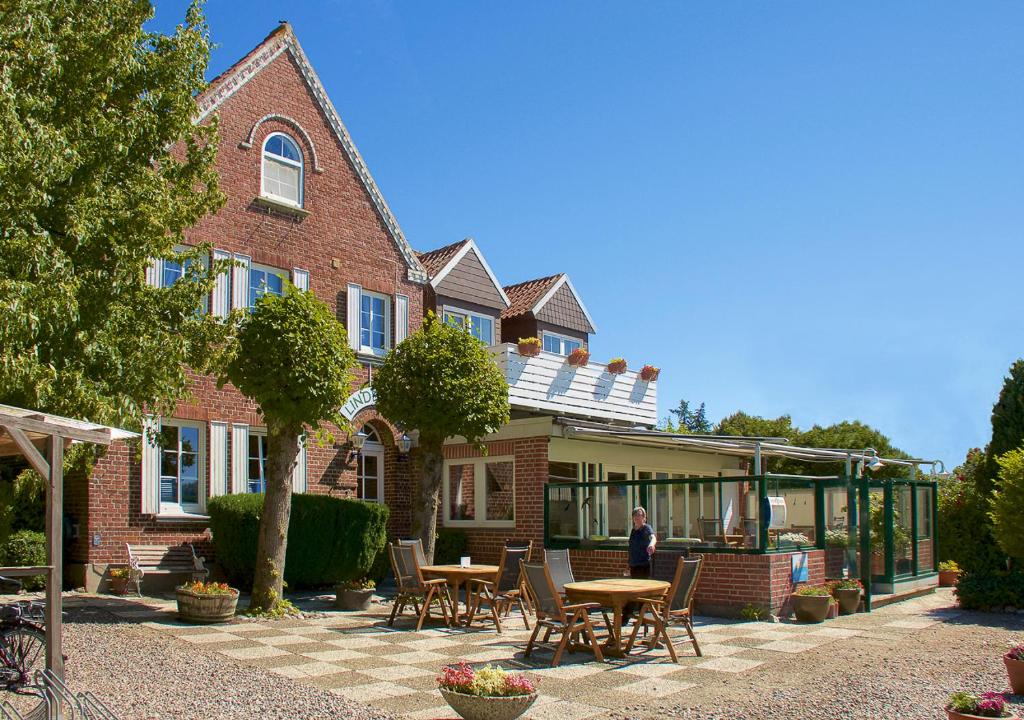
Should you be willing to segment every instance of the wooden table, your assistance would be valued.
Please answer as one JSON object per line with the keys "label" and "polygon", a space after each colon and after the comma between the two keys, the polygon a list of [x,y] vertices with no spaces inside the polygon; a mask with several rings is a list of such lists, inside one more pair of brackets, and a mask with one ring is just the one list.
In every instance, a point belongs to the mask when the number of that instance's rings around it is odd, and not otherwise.
{"label": "wooden table", "polygon": [[[495,582],[499,567],[494,565],[475,564],[465,567],[458,565],[427,565],[421,567],[421,572],[426,578],[443,577],[451,588],[451,616],[453,625],[458,625],[462,614],[459,610],[459,591],[461,585],[473,579],[481,579]],[[470,601],[467,585],[466,610],[467,615]]]}
{"label": "wooden table", "polygon": [[564,588],[569,604],[588,602],[595,603],[613,610],[612,626],[608,628],[608,639],[604,647],[605,653],[610,656],[621,657],[625,656],[621,636],[621,620],[624,606],[628,603],[643,598],[663,598],[670,587],[670,583],[658,580],[623,578],[612,578],[591,581],[567,583]]}

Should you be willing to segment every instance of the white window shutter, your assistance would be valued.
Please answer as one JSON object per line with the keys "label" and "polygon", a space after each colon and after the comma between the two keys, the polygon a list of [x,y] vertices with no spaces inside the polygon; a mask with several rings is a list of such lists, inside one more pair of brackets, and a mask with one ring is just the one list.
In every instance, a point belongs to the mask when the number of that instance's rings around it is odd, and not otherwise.
{"label": "white window shutter", "polygon": [[299,451],[293,471],[292,480],[292,493],[305,493],[307,488],[306,465],[307,460],[306,453],[306,435],[300,435],[299,440]]}
{"label": "white window shutter", "polygon": [[146,514],[158,514],[160,506],[160,447],[154,443],[160,430],[160,419],[148,416],[143,419],[142,450],[142,489],[141,496],[142,502],[141,513]]}
{"label": "white window shutter", "polygon": [[146,274],[145,276],[146,284],[155,287],[160,287],[162,271],[162,260],[158,258],[152,258],[146,268]]}
{"label": "white window shutter", "polygon": [[248,307],[249,299],[249,271],[251,263],[251,258],[245,255],[235,254],[234,259],[239,263],[234,266],[232,274],[232,307],[236,309]]}
{"label": "white window shutter", "polygon": [[350,283],[347,286],[347,327],[350,347],[358,352],[361,346],[360,337],[361,297],[362,288],[358,285]]}
{"label": "white window shutter", "polygon": [[[212,297],[212,315],[223,319],[227,317],[231,308],[231,279],[227,271],[216,275]],[[213,257],[215,261],[221,261],[228,260],[232,257],[229,252],[215,249],[213,252]]]}
{"label": "white window shutter", "polygon": [[233,424],[231,441],[232,451],[232,480],[230,492],[235,493],[242,493],[248,490],[248,461],[249,439],[249,426],[244,424]]}
{"label": "white window shutter", "polygon": [[408,336],[409,320],[409,299],[406,295],[397,294],[395,300],[396,304],[395,319],[395,345],[399,344]]}
{"label": "white window shutter", "polygon": [[227,474],[228,462],[228,446],[227,423],[223,422],[211,421],[209,430],[210,452],[210,497],[214,497],[227,494],[228,484]]}
{"label": "white window shutter", "polygon": [[298,268],[293,268],[292,275],[292,281],[296,288],[306,291],[309,291],[309,272]]}

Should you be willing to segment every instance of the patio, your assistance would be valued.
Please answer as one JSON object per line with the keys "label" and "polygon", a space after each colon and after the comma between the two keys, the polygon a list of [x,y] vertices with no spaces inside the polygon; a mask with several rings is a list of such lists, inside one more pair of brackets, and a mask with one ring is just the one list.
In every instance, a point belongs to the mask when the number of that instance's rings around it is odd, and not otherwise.
{"label": "patio", "polygon": [[260,669],[302,685],[312,686],[382,711],[409,718],[436,718],[453,716],[434,687],[439,666],[462,658],[471,662],[493,662],[524,671],[539,682],[541,696],[527,717],[580,719],[646,710],[694,707],[701,699],[735,685],[757,686],[765,692],[780,687],[774,676],[781,670],[800,678],[799,667],[815,669],[799,657],[826,648],[828,657],[840,654],[852,643],[886,648],[886,654],[908,644],[904,640],[940,623],[957,619],[959,611],[949,608],[951,597],[945,592],[879,609],[876,613],[847,616],[818,625],[743,623],[698,617],[697,631],[705,657],[682,651],[679,664],[672,664],[663,650],[641,652],[600,664],[584,653],[567,654],[558,668],[548,668],[549,655],[541,652],[524,662],[522,655],[528,633],[514,621],[500,635],[491,630],[450,629],[435,625],[415,633],[408,615],[393,628],[385,627],[389,604],[375,604],[369,613],[344,613],[330,610],[330,596],[305,595],[296,599],[308,618],[258,622],[240,619],[223,626],[193,626],[176,621],[173,601],[158,598],[130,599],[84,595],[68,597],[68,608],[100,608],[156,632],[193,652]]}

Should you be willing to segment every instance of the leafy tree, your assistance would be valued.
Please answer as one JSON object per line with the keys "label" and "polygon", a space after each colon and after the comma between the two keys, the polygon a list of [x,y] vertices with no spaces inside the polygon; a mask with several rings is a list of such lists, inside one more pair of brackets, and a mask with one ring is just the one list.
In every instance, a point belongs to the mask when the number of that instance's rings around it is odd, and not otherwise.
{"label": "leafy tree", "polygon": [[999,472],[995,491],[992,495],[990,517],[994,526],[993,534],[1003,551],[1012,558],[1024,559],[1024,447],[1002,454],[997,460]]}
{"label": "leafy tree", "polygon": [[259,527],[254,583],[250,608],[259,611],[275,611],[281,601],[288,530],[291,511],[291,478],[299,451],[299,437],[306,425],[319,430],[323,421],[341,422],[338,411],[351,389],[356,358],[348,344],[346,329],[335,319],[329,308],[312,294],[287,285],[283,296],[263,295],[240,325],[235,353],[219,383],[230,381],[259,405],[267,425],[267,452],[266,489]]}
{"label": "leafy tree", "polygon": [[938,512],[936,527],[940,560],[954,560],[968,573],[989,573],[1005,569],[1006,558],[993,536],[993,524],[988,514],[990,510],[990,497],[988,493],[980,491],[978,477],[986,471],[986,457],[980,449],[974,448],[968,452],[964,462],[946,477],[939,480],[937,500]]}
{"label": "leafy tree", "polygon": [[757,416],[740,411],[722,419],[714,429],[715,434],[748,437],[768,437],[794,439],[799,431],[793,427],[791,416],[783,415],[774,419]]}
{"label": "leafy tree", "polygon": [[508,388],[504,376],[485,347],[465,330],[442,323],[431,312],[426,319],[421,330],[409,337],[388,354],[380,368],[374,373],[373,384],[377,397],[377,409],[385,417],[403,427],[418,430],[422,464],[421,482],[412,500],[413,533],[421,537],[427,559],[433,559],[443,464],[442,447],[446,438],[462,435],[468,442],[478,444],[485,435],[494,432],[509,420]]}
{"label": "leafy tree", "polygon": [[[225,326],[196,311],[210,292],[220,263],[207,268],[208,249],[174,253],[186,230],[223,203],[214,164],[217,140],[215,123],[195,125],[195,95],[203,89],[210,44],[202,11],[193,4],[175,33],[166,37],[143,29],[154,12],[148,2],[133,0],[8,0],[0,13],[0,120],[5,132],[0,160],[0,402],[136,428],[144,408],[165,413],[188,391],[189,369],[208,370]],[[186,281],[161,290],[145,285],[145,270],[154,256],[187,263]]]}
{"label": "leafy tree", "polygon": [[993,407],[991,418],[992,434],[991,440],[986,450],[986,472],[979,476],[979,488],[984,492],[992,491],[996,478],[1001,470],[997,458],[1024,445],[1024,359],[1017,359],[1010,368],[1009,374],[1005,379],[997,401]]}
{"label": "leafy tree", "polygon": [[691,410],[689,402],[685,399],[681,399],[677,408],[669,411],[678,418],[678,431],[682,433],[699,434],[709,434],[712,429],[712,424],[707,420],[705,403],[702,402],[696,410]]}

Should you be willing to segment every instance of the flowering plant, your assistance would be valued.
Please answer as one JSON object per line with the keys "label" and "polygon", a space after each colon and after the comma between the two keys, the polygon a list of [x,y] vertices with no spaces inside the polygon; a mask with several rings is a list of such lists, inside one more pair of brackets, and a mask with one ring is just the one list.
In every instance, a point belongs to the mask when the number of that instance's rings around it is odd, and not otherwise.
{"label": "flowering plant", "polygon": [[846,548],[849,542],[849,534],[846,530],[834,529],[826,529],[825,534],[825,541],[826,547],[835,548]]}
{"label": "flowering plant", "polygon": [[447,666],[442,669],[442,675],[437,678],[438,688],[463,694],[485,697],[503,697],[527,695],[533,694],[536,690],[534,683],[522,674],[509,673],[499,667],[488,665],[476,671],[463,660],[456,664]]}
{"label": "flowering plant", "polygon": [[130,577],[130,568],[116,567],[118,568],[112,568],[109,570],[109,574],[112,579],[125,579]]}
{"label": "flowering plant", "polygon": [[863,586],[860,580],[852,578],[844,579],[830,582],[831,590],[862,590]]}
{"label": "flowering plant", "polygon": [[827,587],[821,586],[812,586],[808,585],[799,588],[792,594],[800,596],[827,597],[831,597],[831,592]]}
{"label": "flowering plant", "polygon": [[985,692],[979,696],[961,691],[950,694],[946,709],[969,715],[996,718],[1009,717],[1005,707],[1005,700],[1001,694],[993,692]]}
{"label": "flowering plant", "polygon": [[177,589],[200,595],[228,595],[237,594],[237,591],[231,588],[227,583],[213,582],[194,581],[181,586]]}
{"label": "flowering plant", "polygon": [[345,590],[370,590],[375,589],[376,585],[374,580],[365,578],[357,579],[344,580],[338,584],[338,589]]}
{"label": "flowering plant", "polygon": [[579,347],[570,352],[567,358],[567,360],[570,366],[579,367],[584,367],[589,363],[590,353],[586,348]]}
{"label": "flowering plant", "polygon": [[784,533],[779,536],[779,544],[787,543],[797,545],[810,545],[811,543],[810,539],[803,533],[799,532],[790,532],[788,533]]}
{"label": "flowering plant", "polygon": [[541,346],[541,342],[539,338],[535,337],[529,337],[525,338],[519,338],[517,344],[521,346],[534,346],[540,348]]}
{"label": "flowering plant", "polygon": [[646,363],[642,368],[640,372],[641,379],[646,382],[656,381],[660,373],[660,368]]}
{"label": "flowering plant", "polygon": [[953,560],[946,561],[939,562],[938,568],[940,572],[955,572],[959,573],[960,569],[959,565]]}
{"label": "flowering plant", "polygon": [[1024,662],[1024,644],[1020,644],[1015,646],[1010,649],[1007,655],[1011,660],[1015,660]]}
{"label": "flowering plant", "polygon": [[607,365],[607,371],[612,374],[620,374],[626,372],[627,368],[627,361],[623,358],[617,357],[610,360]]}

